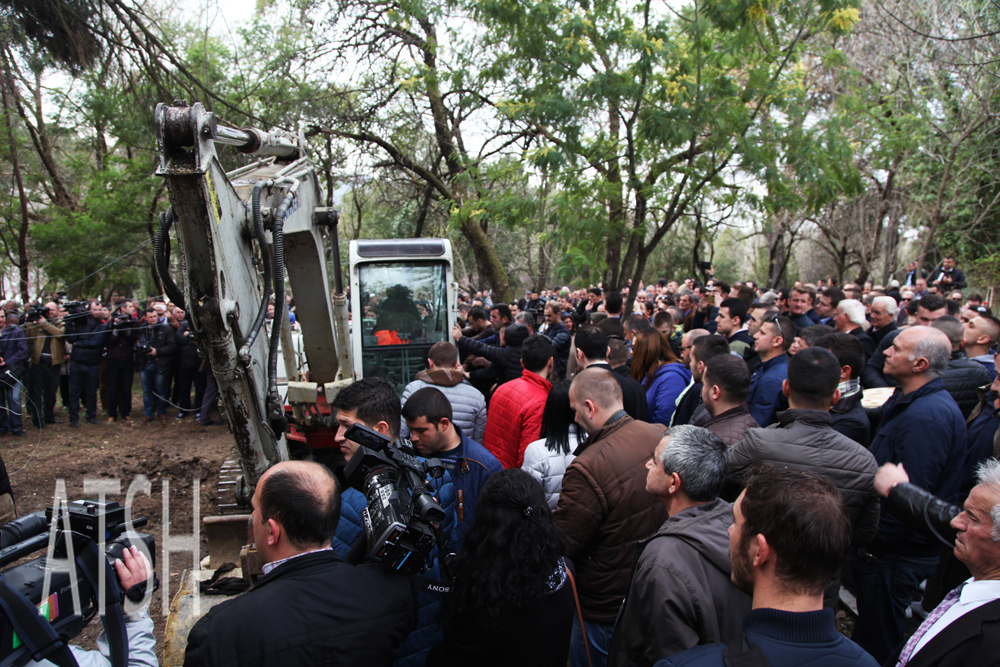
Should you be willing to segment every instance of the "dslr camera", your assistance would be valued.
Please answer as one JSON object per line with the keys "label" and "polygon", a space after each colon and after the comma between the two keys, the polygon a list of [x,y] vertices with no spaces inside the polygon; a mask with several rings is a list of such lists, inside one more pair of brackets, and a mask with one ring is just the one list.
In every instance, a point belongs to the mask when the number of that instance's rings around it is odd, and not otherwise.
{"label": "dslr camera", "polygon": [[[0,527],[0,568],[47,547],[55,530],[53,557],[62,560],[64,567],[54,567],[47,554],[3,571],[0,580],[0,597],[4,602],[0,611],[0,665],[22,666],[40,653],[60,649],[70,639],[78,635],[94,616],[100,614],[111,649],[112,664],[127,663],[127,636],[119,602],[125,598],[138,603],[159,585],[155,575],[143,584],[124,590],[112,564],[133,543],[148,554],[155,570],[155,541],[151,535],[129,531],[147,524],[145,517],[127,522],[125,508],[113,501],[79,500],[68,503],[66,515],[52,508],[21,517]],[[50,577],[47,597],[43,598],[46,576]],[[99,590],[102,568],[104,572],[104,591]],[[105,542],[104,555],[98,551],[100,542]],[[74,560],[68,561],[71,549]]]}
{"label": "dslr camera", "polygon": [[440,525],[447,518],[444,511],[425,486],[427,476],[437,479],[445,473],[445,466],[437,459],[421,460],[409,440],[392,440],[361,424],[355,424],[345,432],[345,437],[361,445],[345,469],[349,485],[365,494],[367,505],[362,512],[369,556],[386,569],[409,575],[424,573],[434,546],[438,543],[437,534],[433,524]]}

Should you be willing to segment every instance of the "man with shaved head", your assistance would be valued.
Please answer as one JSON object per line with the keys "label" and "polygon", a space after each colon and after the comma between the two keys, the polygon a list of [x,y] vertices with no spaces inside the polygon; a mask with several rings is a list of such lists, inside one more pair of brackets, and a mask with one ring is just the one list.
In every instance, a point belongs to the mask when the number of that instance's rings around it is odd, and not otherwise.
{"label": "man with shaved head", "polygon": [[[570,662],[574,665],[606,665],[614,622],[628,587],[630,566],[636,541],[650,537],[668,517],[665,507],[646,492],[646,463],[653,454],[663,434],[663,428],[631,419],[623,408],[621,387],[610,371],[600,368],[586,368],[575,376],[568,395],[577,423],[589,436],[566,472],[554,519],[566,534],[567,555],[577,566],[577,584],[586,637],[575,622],[571,641]],[[589,645],[589,662],[583,641]]]}
{"label": "man with shaved head", "polygon": [[990,374],[994,380],[997,374],[994,367],[994,356],[991,349],[996,347],[1000,339],[1000,320],[991,315],[980,315],[971,319],[965,326],[964,338],[965,342],[965,350],[968,358],[983,365]]}
{"label": "man with shaved head", "polygon": [[951,343],[951,356],[947,368],[942,376],[946,390],[952,395],[962,412],[964,418],[968,418],[979,401],[979,389],[985,385],[989,385],[992,381],[990,374],[980,363],[968,359],[964,347],[965,326],[956,317],[946,316],[934,321],[931,326],[945,333]]}
{"label": "man with shaved head", "polygon": [[341,664],[391,665],[399,643],[407,634],[415,617],[414,599],[407,578],[386,572],[375,563],[354,567],[343,562],[329,546],[339,519],[340,497],[334,477],[328,469],[314,462],[292,461],[276,464],[259,479],[252,500],[252,529],[256,549],[264,562],[263,575],[250,592],[215,606],[196,623],[188,638],[184,666],[206,665],[211,667],[292,664],[323,664],[335,655]]}
{"label": "man with shaved head", "polygon": [[[896,381],[901,389],[872,418],[877,431],[870,449],[879,466],[889,462],[903,465],[913,483],[949,503],[958,504],[966,452],[966,426],[959,407],[946,389],[942,377],[948,366],[952,345],[943,331],[926,326],[916,326],[904,330],[895,337],[886,352],[884,373]],[[869,547],[858,550],[853,558],[854,579],[858,593],[858,619],[852,638],[882,664],[902,640],[906,611],[919,584],[934,572],[940,550],[937,540],[911,530],[884,503],[876,538]]]}

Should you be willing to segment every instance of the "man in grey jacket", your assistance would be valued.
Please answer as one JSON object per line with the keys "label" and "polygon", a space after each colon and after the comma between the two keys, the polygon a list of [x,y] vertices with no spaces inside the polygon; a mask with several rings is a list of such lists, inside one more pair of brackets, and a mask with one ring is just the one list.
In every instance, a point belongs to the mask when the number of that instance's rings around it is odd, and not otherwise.
{"label": "man in grey jacket", "polygon": [[878,525],[880,500],[874,489],[874,478],[879,467],[871,453],[853,440],[833,430],[828,410],[839,401],[840,364],[835,356],[826,349],[811,347],[797,353],[789,364],[788,378],[783,385],[783,392],[788,398],[790,409],[779,414],[779,423],[765,429],[749,429],[743,439],[729,451],[729,478],[741,486],[745,471],[761,463],[768,463],[776,466],[808,470],[832,482],[839,490],[850,513],[853,527],[852,547],[864,547],[873,539]]}
{"label": "man in grey jacket", "polygon": [[726,444],[705,428],[683,425],[669,428],[647,464],[646,490],[665,506],[669,517],[652,538],[637,543],[628,592],[618,617],[609,656],[609,666],[650,665],[667,656],[705,643],[726,642],[740,635],[744,616],[750,611],[751,599],[732,583],[728,529],[733,522],[732,507],[718,496],[726,476]]}
{"label": "man in grey jacket", "polygon": [[[483,394],[470,384],[460,367],[458,350],[452,343],[440,342],[433,345],[428,352],[428,370],[419,372],[414,381],[406,385],[402,394],[401,405],[405,405],[406,401],[414,392],[425,387],[432,386],[440,390],[452,404],[453,420],[470,439],[482,444],[485,432],[487,418],[486,405]],[[405,422],[401,419],[400,437],[408,438],[410,434]]]}
{"label": "man in grey jacket", "polygon": [[[878,467],[874,456],[857,442],[833,429],[830,408],[839,402],[841,367],[836,357],[827,349],[811,347],[797,353],[789,363],[788,377],[783,384],[783,393],[788,398],[790,409],[778,414],[778,423],[763,429],[749,429],[743,439],[729,451],[729,480],[738,496],[746,470],[762,463],[767,463],[783,468],[806,470],[826,479],[837,487],[848,510],[852,521],[852,546],[858,548],[866,546],[874,539],[879,524],[880,500],[874,488],[874,480]],[[827,606],[835,605],[840,580],[832,582],[825,600]]]}

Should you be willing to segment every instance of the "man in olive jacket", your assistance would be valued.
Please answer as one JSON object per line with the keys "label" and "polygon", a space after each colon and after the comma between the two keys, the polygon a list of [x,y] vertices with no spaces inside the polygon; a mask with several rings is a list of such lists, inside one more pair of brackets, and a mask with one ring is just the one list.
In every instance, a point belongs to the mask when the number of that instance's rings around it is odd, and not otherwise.
{"label": "man in olive jacket", "polygon": [[[670,516],[651,539],[639,542],[635,551],[630,586],[616,625],[608,664],[612,666],[653,665],[657,660],[702,644],[729,641],[742,633],[743,619],[751,609],[751,598],[733,585],[728,531],[733,522],[732,506],[718,497],[726,477],[728,445],[709,430],[689,425],[670,428],[647,463],[646,490],[663,504]],[[742,360],[730,356],[737,363],[743,364]]]}
{"label": "man in olive jacket", "polygon": [[[621,388],[609,370],[588,367],[574,377],[569,396],[577,424],[589,434],[565,474],[555,517],[567,538],[567,555],[577,566],[577,585],[592,665],[602,666],[606,663],[615,618],[628,586],[628,570],[636,542],[651,536],[667,517],[666,508],[645,491],[646,465],[663,435],[663,427],[633,420],[623,409]],[[580,624],[574,624],[569,660],[573,666],[588,664]]]}

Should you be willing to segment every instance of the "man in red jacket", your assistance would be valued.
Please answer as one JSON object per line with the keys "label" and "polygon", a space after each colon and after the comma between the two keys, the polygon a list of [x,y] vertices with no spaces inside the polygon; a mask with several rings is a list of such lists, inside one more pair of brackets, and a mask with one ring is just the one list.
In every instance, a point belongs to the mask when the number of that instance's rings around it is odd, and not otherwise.
{"label": "man in red jacket", "polygon": [[543,335],[534,335],[527,338],[522,345],[521,364],[524,370],[521,377],[503,384],[494,392],[489,405],[485,435],[483,444],[501,463],[505,469],[522,466],[526,446],[540,437],[542,416],[547,398],[552,386],[549,380],[554,368],[553,348],[551,341]]}

